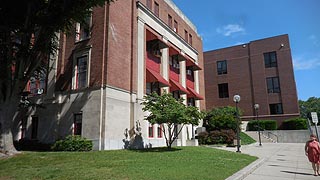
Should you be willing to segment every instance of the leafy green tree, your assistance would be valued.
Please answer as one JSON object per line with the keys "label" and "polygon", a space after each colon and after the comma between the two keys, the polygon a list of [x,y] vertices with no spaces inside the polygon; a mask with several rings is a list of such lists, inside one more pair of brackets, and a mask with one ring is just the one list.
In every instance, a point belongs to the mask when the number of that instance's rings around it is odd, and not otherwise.
{"label": "leafy green tree", "polygon": [[58,41],[57,32],[67,32],[72,29],[75,22],[84,23],[86,17],[90,14],[93,7],[107,5],[114,0],[22,0],[2,0],[0,4],[0,151],[10,153],[16,152],[13,144],[12,133],[14,117],[20,102],[20,97],[29,79],[37,72],[42,72],[48,65],[50,54],[55,52],[57,48],[56,42]]}
{"label": "leafy green tree", "polygon": [[[145,119],[152,124],[165,124],[162,129],[164,136],[166,140],[166,144],[169,149],[171,148],[172,144],[178,137],[185,124],[199,125],[199,120],[203,118],[203,113],[199,111],[198,107],[190,106],[185,106],[183,103],[183,99],[181,98],[177,100],[169,93],[165,93],[161,96],[153,92],[152,94],[145,96],[142,105],[144,105],[143,110],[150,113]],[[175,126],[179,124],[181,127]],[[176,135],[173,133],[178,132]]]}
{"label": "leafy green tree", "polygon": [[300,116],[304,118],[307,118],[308,114],[308,113],[313,112],[317,112],[318,116],[320,116],[320,98],[314,97],[310,97],[307,101],[299,100]]}
{"label": "leafy green tree", "polygon": [[206,115],[204,119],[204,126],[208,132],[215,130],[227,129],[231,129],[235,131],[236,133],[237,125],[236,112],[236,108],[234,107],[229,106],[227,107],[221,107],[215,108],[206,113]]}

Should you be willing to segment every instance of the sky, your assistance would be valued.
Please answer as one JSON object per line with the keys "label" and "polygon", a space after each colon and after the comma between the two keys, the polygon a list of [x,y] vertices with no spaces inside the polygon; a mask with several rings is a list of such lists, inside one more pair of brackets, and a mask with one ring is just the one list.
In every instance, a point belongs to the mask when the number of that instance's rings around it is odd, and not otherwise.
{"label": "sky", "polygon": [[288,34],[290,43],[296,84],[297,87],[298,99],[306,101],[310,97],[320,97],[320,0],[196,0],[172,0],[196,27],[198,34],[202,37],[203,45],[203,51],[218,49],[250,42],[251,41],[284,34]]}

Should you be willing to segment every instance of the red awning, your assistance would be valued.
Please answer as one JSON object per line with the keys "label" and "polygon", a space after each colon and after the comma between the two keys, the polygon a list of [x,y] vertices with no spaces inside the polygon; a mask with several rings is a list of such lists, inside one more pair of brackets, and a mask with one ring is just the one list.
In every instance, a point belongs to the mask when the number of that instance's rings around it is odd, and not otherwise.
{"label": "red awning", "polygon": [[186,89],[179,83],[174,80],[170,79],[170,83],[172,86],[171,87],[171,91],[179,90],[181,93],[185,94],[189,94],[188,90]]}
{"label": "red awning", "polygon": [[146,68],[146,82],[157,82],[161,83],[162,86],[169,86],[169,87],[171,86],[169,82],[166,80],[157,72],[148,68]]}
{"label": "red awning", "polygon": [[196,99],[197,100],[203,100],[204,98],[194,90],[191,88],[187,87],[187,89],[189,92],[189,93],[188,97],[192,97]]}
{"label": "red awning", "polygon": [[186,62],[186,66],[193,66],[193,70],[196,71],[197,70],[201,70],[202,68],[196,64],[193,60],[185,56],[185,57],[187,61]]}

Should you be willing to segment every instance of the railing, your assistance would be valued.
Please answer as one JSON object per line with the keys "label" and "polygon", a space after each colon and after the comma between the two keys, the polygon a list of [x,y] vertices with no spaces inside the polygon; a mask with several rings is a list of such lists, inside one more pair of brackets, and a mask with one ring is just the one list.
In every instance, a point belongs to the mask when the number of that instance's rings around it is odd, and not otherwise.
{"label": "railing", "polygon": [[264,136],[268,136],[266,137],[273,140],[275,139],[270,137],[272,136],[269,135],[273,135],[276,139],[276,144],[279,140],[278,135],[275,134],[260,127],[260,126],[257,125],[253,127],[258,128],[256,129],[260,130],[260,131]]}

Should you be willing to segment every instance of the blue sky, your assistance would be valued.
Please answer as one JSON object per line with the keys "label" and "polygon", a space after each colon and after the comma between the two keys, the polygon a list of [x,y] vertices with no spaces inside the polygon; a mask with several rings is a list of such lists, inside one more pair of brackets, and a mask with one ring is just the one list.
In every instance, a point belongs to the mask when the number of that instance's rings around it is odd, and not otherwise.
{"label": "blue sky", "polygon": [[302,100],[306,100],[311,96],[320,97],[320,0],[226,0],[172,0],[188,18],[192,21],[203,40],[203,50],[206,51],[246,43],[255,40],[284,34],[288,34],[290,42],[296,83],[298,94],[298,98]]}

